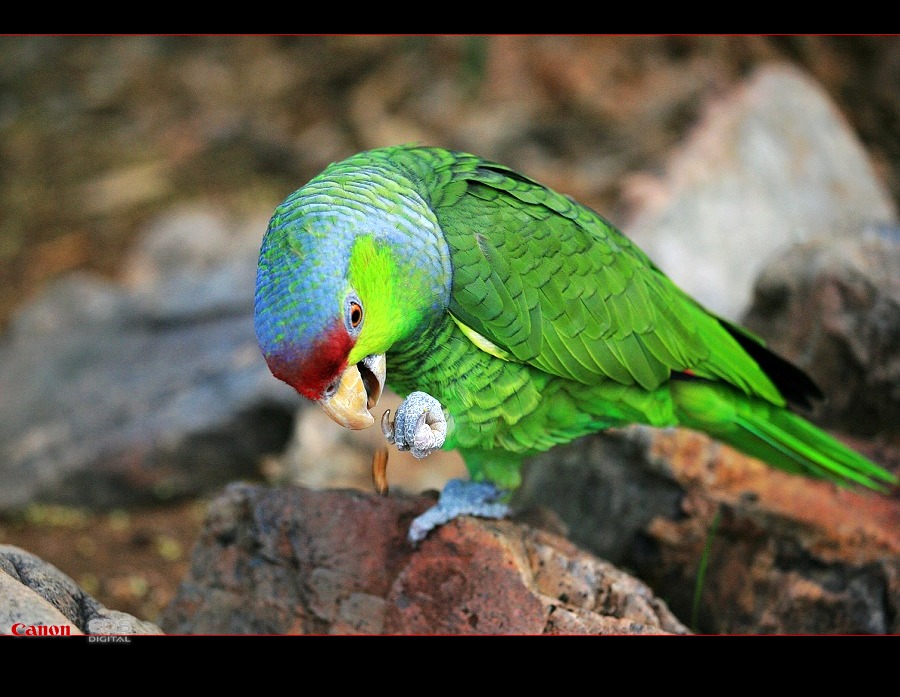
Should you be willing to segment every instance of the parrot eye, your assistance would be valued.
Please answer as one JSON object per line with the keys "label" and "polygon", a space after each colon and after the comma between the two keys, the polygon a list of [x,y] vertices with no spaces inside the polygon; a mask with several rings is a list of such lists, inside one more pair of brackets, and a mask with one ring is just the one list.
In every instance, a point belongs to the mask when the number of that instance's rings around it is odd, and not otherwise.
{"label": "parrot eye", "polygon": [[355,293],[351,293],[345,301],[345,321],[348,331],[354,336],[358,335],[363,321],[364,314],[361,301]]}
{"label": "parrot eye", "polygon": [[362,307],[358,303],[352,302],[350,305],[350,313],[349,317],[351,326],[354,328],[358,327],[362,320]]}

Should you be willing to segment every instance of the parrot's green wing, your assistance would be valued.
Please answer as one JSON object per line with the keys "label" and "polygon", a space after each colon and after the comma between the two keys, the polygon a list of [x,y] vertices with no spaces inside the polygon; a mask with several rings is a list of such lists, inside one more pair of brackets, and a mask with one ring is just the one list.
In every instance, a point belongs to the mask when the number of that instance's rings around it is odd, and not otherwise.
{"label": "parrot's green wing", "polygon": [[[447,163],[442,193],[431,202],[450,247],[454,271],[450,313],[478,347],[505,359],[529,364],[553,374],[591,385],[603,377],[653,390],[669,380],[674,370],[723,381],[781,406],[785,403],[783,395],[722,322],[677,288],[639,249],[597,213],[501,165],[469,157]],[[746,334],[741,341],[754,341]]]}

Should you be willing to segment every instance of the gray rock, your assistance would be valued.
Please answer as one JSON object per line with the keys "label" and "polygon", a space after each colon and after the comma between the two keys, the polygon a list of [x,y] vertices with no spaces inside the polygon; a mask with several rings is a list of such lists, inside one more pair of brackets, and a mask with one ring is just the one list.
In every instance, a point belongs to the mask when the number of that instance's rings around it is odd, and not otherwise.
{"label": "gray rock", "polygon": [[815,407],[810,418],[827,427],[867,437],[880,436],[897,438],[900,415],[900,226],[888,226],[836,241],[812,241],[792,247],[764,269],[755,286],[752,305],[744,319],[745,325],[766,339],[770,347],[805,369],[828,398]]}
{"label": "gray rock", "polygon": [[257,252],[265,221],[229,228],[205,211],[190,209],[158,220],[128,266],[129,287],[77,273],[60,279],[18,314],[0,345],[0,418],[0,512],[36,501],[103,507],[162,500],[209,491],[233,479],[256,475],[259,456],[285,448],[300,397],[272,377],[260,355],[252,324],[252,302]]}
{"label": "gray rock", "polygon": [[795,68],[775,65],[761,68],[742,88],[711,108],[685,144],[671,156],[664,178],[636,177],[629,184],[635,212],[622,228],[676,283],[710,309],[735,320],[749,303],[752,285],[762,267],[793,243],[821,237],[841,238],[871,223],[897,221],[897,211],[884,185],[879,181],[861,143],[819,85]]}
{"label": "gray rock", "polygon": [[152,623],[140,620],[128,614],[106,608],[86,593],[68,576],[55,567],[32,554],[14,546],[0,544],[0,630],[0,634],[22,634],[32,628],[37,633],[50,630],[54,633],[67,635],[88,634],[162,634],[160,628]]}
{"label": "gray rock", "polygon": [[0,634],[22,634],[29,627],[46,627],[48,632],[53,630],[57,635],[78,635],[83,633],[78,626],[38,593],[5,572],[0,571],[0,597],[4,598],[0,611]]}

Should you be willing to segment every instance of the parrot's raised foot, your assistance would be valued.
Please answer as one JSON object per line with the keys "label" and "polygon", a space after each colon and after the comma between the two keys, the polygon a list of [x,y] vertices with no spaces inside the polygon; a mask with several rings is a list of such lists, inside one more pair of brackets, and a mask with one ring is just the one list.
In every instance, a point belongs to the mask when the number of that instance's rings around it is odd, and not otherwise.
{"label": "parrot's raised foot", "polygon": [[441,404],[432,396],[423,392],[411,392],[397,409],[394,421],[390,422],[390,409],[384,412],[381,422],[382,430],[389,443],[395,444],[400,451],[410,451],[418,460],[425,457],[442,446],[446,437],[447,425]]}
{"label": "parrot's raised foot", "polygon": [[501,519],[509,515],[510,509],[506,504],[497,500],[507,493],[488,482],[474,482],[451,478],[446,484],[439,497],[438,503],[413,520],[408,533],[409,542],[416,544],[425,538],[431,530],[463,515],[469,515],[486,518]]}

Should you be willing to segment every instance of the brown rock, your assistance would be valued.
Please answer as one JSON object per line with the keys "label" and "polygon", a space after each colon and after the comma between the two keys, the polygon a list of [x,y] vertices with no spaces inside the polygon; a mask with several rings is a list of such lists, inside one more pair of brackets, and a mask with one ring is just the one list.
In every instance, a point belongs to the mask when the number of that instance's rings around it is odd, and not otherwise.
{"label": "brown rock", "polygon": [[634,571],[682,618],[690,618],[702,562],[707,564],[695,630],[705,633],[856,634],[892,634],[900,632],[900,500],[896,496],[846,489],[777,471],[699,433],[678,429],[661,431],[640,427],[619,433],[594,436],[556,450],[530,464],[519,498],[521,505],[548,505],[556,510],[579,545]]}
{"label": "brown rock", "polygon": [[684,627],[646,585],[549,532],[513,522],[463,518],[436,530],[415,550],[405,539],[410,520],[433,502],[428,497],[382,497],[349,490],[314,491],[301,488],[271,488],[236,483],[211,505],[209,516],[194,553],[191,571],[174,599],[161,615],[160,623],[169,633],[456,634],[599,634],[688,633]]}

